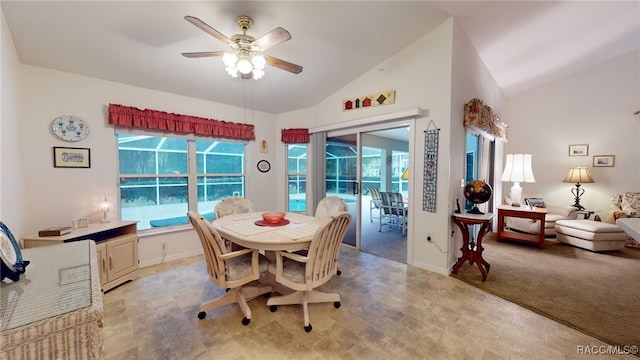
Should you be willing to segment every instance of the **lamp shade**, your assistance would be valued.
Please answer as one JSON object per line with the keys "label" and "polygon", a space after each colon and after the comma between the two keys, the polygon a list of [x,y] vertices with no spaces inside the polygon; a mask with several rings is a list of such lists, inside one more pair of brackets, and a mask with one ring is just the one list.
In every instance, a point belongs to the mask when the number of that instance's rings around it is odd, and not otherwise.
{"label": "lamp shade", "polygon": [[594,181],[590,174],[588,169],[585,167],[575,167],[570,169],[567,175],[562,182],[571,183],[594,183]]}
{"label": "lamp shade", "polygon": [[402,180],[408,180],[409,178],[409,168],[407,168],[403,173],[401,177]]}
{"label": "lamp shade", "polygon": [[536,182],[532,170],[532,154],[508,154],[506,158],[506,164],[500,181],[523,182]]}

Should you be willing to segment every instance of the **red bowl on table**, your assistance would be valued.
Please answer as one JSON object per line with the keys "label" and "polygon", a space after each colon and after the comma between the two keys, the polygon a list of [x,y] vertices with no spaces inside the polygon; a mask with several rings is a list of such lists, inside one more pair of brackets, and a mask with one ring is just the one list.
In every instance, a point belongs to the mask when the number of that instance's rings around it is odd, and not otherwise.
{"label": "red bowl on table", "polygon": [[262,213],[262,217],[265,223],[270,224],[277,224],[281,223],[284,219],[286,214],[283,212],[265,212],[267,213]]}

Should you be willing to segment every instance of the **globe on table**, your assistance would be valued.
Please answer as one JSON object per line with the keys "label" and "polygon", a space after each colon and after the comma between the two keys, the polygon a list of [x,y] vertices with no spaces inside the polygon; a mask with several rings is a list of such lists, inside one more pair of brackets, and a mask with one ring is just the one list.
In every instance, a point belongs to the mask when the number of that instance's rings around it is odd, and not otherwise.
{"label": "globe on table", "polygon": [[492,189],[490,185],[483,181],[479,180],[473,180],[466,184],[464,188],[464,195],[467,200],[474,204],[473,208],[467,212],[469,213],[476,214],[484,214],[478,209],[477,205],[487,202],[491,197],[492,193]]}

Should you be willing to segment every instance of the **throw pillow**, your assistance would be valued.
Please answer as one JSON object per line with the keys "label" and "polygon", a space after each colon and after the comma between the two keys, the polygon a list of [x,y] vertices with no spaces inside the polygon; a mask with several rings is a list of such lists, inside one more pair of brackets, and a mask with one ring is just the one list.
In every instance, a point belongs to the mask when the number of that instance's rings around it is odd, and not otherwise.
{"label": "throw pillow", "polygon": [[640,192],[629,192],[622,194],[621,205],[621,210],[629,216],[627,217],[640,217]]}

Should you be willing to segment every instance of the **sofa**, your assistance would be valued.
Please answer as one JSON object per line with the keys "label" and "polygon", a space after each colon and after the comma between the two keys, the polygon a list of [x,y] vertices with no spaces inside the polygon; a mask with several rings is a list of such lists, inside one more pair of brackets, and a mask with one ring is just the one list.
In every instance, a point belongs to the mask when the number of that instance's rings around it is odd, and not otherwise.
{"label": "sofa", "polygon": [[637,218],[640,217],[640,192],[625,192],[627,193],[614,194],[611,199],[610,208],[604,221],[608,223],[615,224],[615,220],[619,218],[633,217]]}
{"label": "sofa", "polygon": [[[608,213],[603,221],[611,224],[615,224],[617,219],[622,218],[640,218],[640,192],[626,192],[624,193],[614,194],[611,199],[610,209],[609,209]],[[626,247],[640,248],[640,243],[639,243],[629,236],[626,242]]]}
{"label": "sofa", "polygon": [[593,251],[607,251],[620,250],[626,246],[631,247],[640,247],[638,243],[629,236],[616,224],[616,220],[620,218],[631,217],[640,217],[640,192],[628,192],[613,195],[611,199],[611,205],[607,215],[603,221],[581,220],[561,220],[556,222],[555,227],[558,241],[588,250]]}
{"label": "sofa", "polygon": [[583,219],[579,220],[560,220],[555,223],[556,233],[556,238],[558,242],[572,245],[584,249],[596,252],[605,251],[612,251],[624,249],[627,239],[627,234],[617,225],[599,221]]}
{"label": "sofa", "polygon": [[[559,220],[569,220],[576,219],[578,215],[576,207],[552,204],[544,204],[547,210],[547,213],[545,217],[545,225],[544,227],[545,237],[556,237],[555,223]],[[539,221],[530,219],[510,217],[505,217],[505,227],[509,228],[510,230],[532,234],[539,234]],[[511,204],[508,195],[505,199],[505,204]]]}

